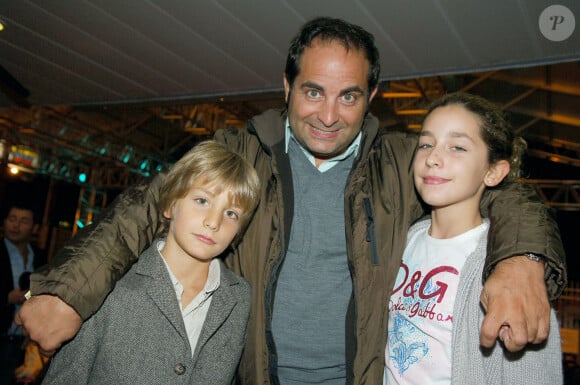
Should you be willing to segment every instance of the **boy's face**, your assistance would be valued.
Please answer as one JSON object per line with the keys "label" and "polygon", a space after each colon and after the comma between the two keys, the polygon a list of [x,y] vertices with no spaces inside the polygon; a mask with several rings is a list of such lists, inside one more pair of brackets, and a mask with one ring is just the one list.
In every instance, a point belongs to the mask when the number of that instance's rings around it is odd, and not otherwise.
{"label": "boy's face", "polygon": [[229,246],[239,230],[243,210],[230,202],[227,191],[217,193],[206,186],[193,186],[185,197],[177,200],[172,207],[164,212],[164,216],[170,219],[170,227],[164,251],[172,252],[191,257],[201,261],[208,261],[220,254]]}

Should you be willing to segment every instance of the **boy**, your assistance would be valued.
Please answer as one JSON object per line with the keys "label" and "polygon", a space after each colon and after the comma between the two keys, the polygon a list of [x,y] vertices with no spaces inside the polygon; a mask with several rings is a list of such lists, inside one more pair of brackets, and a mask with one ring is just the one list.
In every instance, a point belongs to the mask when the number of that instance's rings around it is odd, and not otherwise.
{"label": "boy", "polygon": [[103,305],[83,326],[77,337],[59,351],[51,363],[44,384],[231,384],[242,352],[251,302],[250,286],[245,280],[228,270],[217,258],[242,232],[258,202],[259,182],[256,172],[249,163],[217,142],[207,141],[196,146],[172,167],[160,192],[159,208],[169,225],[166,237],[158,240],[140,256],[139,260],[116,286]]}

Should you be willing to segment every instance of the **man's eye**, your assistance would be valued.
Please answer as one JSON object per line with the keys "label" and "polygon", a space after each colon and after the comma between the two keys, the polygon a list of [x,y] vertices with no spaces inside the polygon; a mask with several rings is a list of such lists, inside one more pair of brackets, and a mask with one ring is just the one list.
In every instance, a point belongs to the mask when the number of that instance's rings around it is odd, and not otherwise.
{"label": "man's eye", "polygon": [[312,89],[307,91],[306,92],[306,96],[311,99],[319,99],[321,96],[321,94],[319,90]]}
{"label": "man's eye", "polygon": [[342,96],[342,99],[345,104],[354,104],[358,100],[357,96],[353,94],[347,93]]}

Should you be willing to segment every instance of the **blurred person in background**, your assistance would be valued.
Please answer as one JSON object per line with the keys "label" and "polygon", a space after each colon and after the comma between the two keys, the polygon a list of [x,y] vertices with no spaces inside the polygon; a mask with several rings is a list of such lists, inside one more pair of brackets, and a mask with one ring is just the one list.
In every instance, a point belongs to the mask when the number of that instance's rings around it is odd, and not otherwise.
{"label": "blurred person in background", "polygon": [[38,228],[38,222],[35,216],[35,212],[30,204],[18,202],[9,205],[4,221],[4,234],[3,239],[0,243],[0,273],[2,278],[0,282],[1,291],[0,300],[1,313],[0,318],[1,325],[0,334],[0,385],[13,383],[15,370],[24,360],[24,340],[21,327],[16,325],[13,321],[16,312],[25,300],[25,294],[28,289],[30,272],[47,262],[45,256],[35,247],[31,244],[32,238]]}

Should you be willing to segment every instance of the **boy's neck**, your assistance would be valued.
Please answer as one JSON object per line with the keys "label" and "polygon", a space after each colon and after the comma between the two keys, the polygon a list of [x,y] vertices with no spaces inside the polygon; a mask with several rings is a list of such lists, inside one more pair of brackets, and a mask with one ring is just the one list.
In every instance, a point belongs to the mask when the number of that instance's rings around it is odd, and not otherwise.
{"label": "boy's neck", "polygon": [[210,264],[212,260],[199,260],[192,256],[184,254],[182,251],[177,251],[166,242],[164,247],[160,252],[160,253],[176,278],[185,288],[199,286],[200,282],[204,286],[208,276]]}

